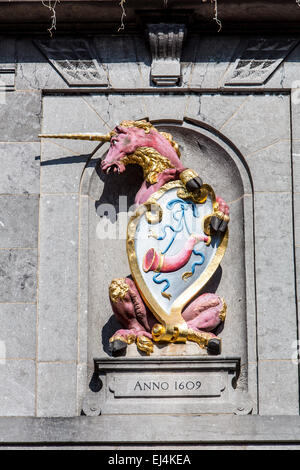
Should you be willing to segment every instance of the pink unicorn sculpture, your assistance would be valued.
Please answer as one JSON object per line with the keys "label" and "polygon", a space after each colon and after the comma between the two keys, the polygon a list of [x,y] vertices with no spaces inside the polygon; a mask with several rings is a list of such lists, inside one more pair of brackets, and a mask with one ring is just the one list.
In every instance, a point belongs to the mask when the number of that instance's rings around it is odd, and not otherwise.
{"label": "pink unicorn sculpture", "polygon": [[[135,198],[135,203],[139,205],[147,201],[151,195],[163,186],[167,182],[180,179],[185,185],[189,192],[198,191],[202,185],[202,180],[196,172],[183,166],[180,157],[178,146],[169,133],[160,132],[149,122],[143,121],[124,121],[107,135],[93,134],[70,134],[42,135],[41,137],[65,138],[102,141],[110,141],[110,147],[106,157],[101,164],[102,171],[107,174],[124,172],[127,164],[138,164],[143,168],[144,176],[144,181]],[[142,299],[137,287],[131,277],[113,279],[109,288],[110,299],[113,311],[118,321],[124,327],[113,334],[109,341],[110,350],[113,355],[124,354],[128,344],[136,342],[138,348],[148,354],[153,351],[152,328],[157,321]],[[215,335],[214,331],[226,318],[226,304],[218,295],[211,293],[206,293],[199,296],[183,310],[182,315],[189,329],[194,331],[202,344],[206,346],[209,352],[216,354],[220,354],[220,339]],[[219,216],[211,218],[211,226],[214,231],[225,232],[229,218],[229,208],[222,198],[217,197]]]}

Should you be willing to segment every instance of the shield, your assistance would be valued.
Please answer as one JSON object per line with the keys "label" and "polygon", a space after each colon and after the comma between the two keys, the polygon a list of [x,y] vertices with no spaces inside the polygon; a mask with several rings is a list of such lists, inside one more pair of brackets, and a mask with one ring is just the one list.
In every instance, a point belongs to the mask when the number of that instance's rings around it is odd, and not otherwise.
{"label": "shield", "polygon": [[171,332],[179,326],[185,324],[182,314],[183,307],[191,301],[210,279],[219,265],[227,247],[228,237],[228,229],[223,233],[210,231],[210,220],[212,216],[220,217],[214,191],[209,185],[203,185],[199,193],[189,193],[180,181],[173,181],[166,184],[151,196],[149,200],[138,208],[129,221],[127,237],[127,251],[131,272],[134,280],[144,301],[157,319]]}

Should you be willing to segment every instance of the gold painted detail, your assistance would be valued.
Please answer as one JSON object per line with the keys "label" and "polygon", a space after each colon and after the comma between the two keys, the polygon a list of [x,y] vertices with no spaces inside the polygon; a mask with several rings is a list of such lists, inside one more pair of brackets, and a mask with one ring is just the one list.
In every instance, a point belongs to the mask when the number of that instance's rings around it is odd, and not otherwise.
{"label": "gold painted detail", "polygon": [[129,289],[129,287],[124,278],[117,278],[119,279],[114,279],[111,283],[109,289],[109,295],[112,302],[115,303],[120,300],[124,299]]}
{"label": "gold painted detail", "polygon": [[39,134],[40,139],[41,138],[56,138],[63,139],[82,140],[94,141],[105,142],[110,142],[112,136],[116,135],[117,134],[113,131],[104,135],[96,133],[81,133],[53,134]]}
{"label": "gold painted detail", "polygon": [[190,341],[195,342],[203,349],[205,349],[207,346],[209,341],[213,336],[212,334],[208,333],[199,333],[191,329],[188,329],[187,339]]}
{"label": "gold painted detail", "polygon": [[128,164],[137,164],[142,167],[145,180],[151,184],[155,184],[158,180],[158,175],[164,171],[164,170],[174,168],[169,159],[160,154],[158,151],[151,147],[138,147],[134,153],[126,155],[120,160],[125,166]]}
{"label": "gold painted detail", "polygon": [[115,335],[110,338],[109,341],[111,343],[117,340],[121,341],[129,345],[130,344],[134,343],[136,338],[134,334],[130,334],[125,337],[120,335]]}
{"label": "gold painted detail", "polygon": [[227,312],[227,305],[224,299],[224,298],[221,299],[223,304],[221,311],[219,315],[219,318],[224,322],[226,318]]}
{"label": "gold painted detail", "polygon": [[160,342],[162,341],[176,343],[185,343],[187,339],[188,329],[187,325],[183,319],[182,322],[174,325],[162,324],[155,324],[152,329],[152,337],[155,342]]}
{"label": "gold painted detail", "polygon": [[171,299],[172,295],[169,293],[165,292],[161,292],[161,295],[169,300]]}
{"label": "gold painted detail", "polygon": [[191,169],[186,169],[180,173],[180,179],[185,186],[190,180],[195,178],[199,176],[196,171],[195,171]]}
{"label": "gold painted detail", "polygon": [[147,355],[151,355],[149,354],[153,353],[153,342],[147,337],[143,335],[144,336],[138,336],[136,341],[137,347],[140,350],[147,353]]}
{"label": "gold painted detail", "polygon": [[205,216],[203,222],[203,229],[206,235],[211,235],[211,228],[210,226],[211,218],[214,216],[223,221],[226,221],[228,224],[230,220],[230,217],[227,215],[223,213],[218,210],[218,203],[216,203],[216,206],[214,207],[214,211],[212,214]]}
{"label": "gold painted detail", "polygon": [[145,216],[148,223],[149,224],[155,224],[159,223],[162,219],[163,213],[163,211],[160,205],[154,201],[152,202],[148,202],[144,203],[144,208],[145,206],[146,210]]}
{"label": "gold painted detail", "polygon": [[202,188],[192,192],[188,191],[184,186],[184,188],[180,188],[177,192],[177,196],[182,199],[186,199],[190,200],[195,203],[199,203],[201,204],[206,202],[208,194],[209,194],[208,185],[204,185],[201,187]]}

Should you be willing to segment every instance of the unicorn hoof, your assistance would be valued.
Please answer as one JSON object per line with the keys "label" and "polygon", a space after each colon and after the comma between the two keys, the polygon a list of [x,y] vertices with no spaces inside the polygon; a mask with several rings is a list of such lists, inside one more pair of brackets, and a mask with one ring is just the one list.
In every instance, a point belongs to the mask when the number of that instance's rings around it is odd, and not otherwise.
{"label": "unicorn hoof", "polygon": [[114,356],[120,356],[125,354],[127,347],[127,343],[121,340],[117,339],[109,343],[109,349],[110,353]]}
{"label": "unicorn hoof", "polygon": [[219,231],[221,232],[225,232],[227,228],[228,224],[225,220],[223,220],[220,225],[219,227]]}
{"label": "unicorn hoof", "polygon": [[197,191],[198,190],[202,187],[203,183],[202,179],[198,176],[191,179],[187,182],[186,183],[186,189],[191,192]]}
{"label": "unicorn hoof", "polygon": [[217,355],[221,354],[221,340],[218,338],[213,338],[209,340],[207,346],[207,352],[212,355]]}
{"label": "unicorn hoof", "polygon": [[210,224],[212,228],[214,231],[218,231],[220,226],[222,222],[218,217],[214,216],[212,216],[211,219]]}

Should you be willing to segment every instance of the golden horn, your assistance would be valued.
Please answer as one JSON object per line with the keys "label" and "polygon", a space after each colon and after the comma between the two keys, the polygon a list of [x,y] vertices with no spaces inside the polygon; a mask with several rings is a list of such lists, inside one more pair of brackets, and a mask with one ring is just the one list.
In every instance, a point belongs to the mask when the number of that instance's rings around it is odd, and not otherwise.
{"label": "golden horn", "polygon": [[116,134],[113,131],[105,135],[100,134],[96,133],[92,133],[66,134],[40,134],[39,137],[42,138],[51,138],[66,139],[83,140],[96,141],[105,142],[109,142],[112,136]]}

